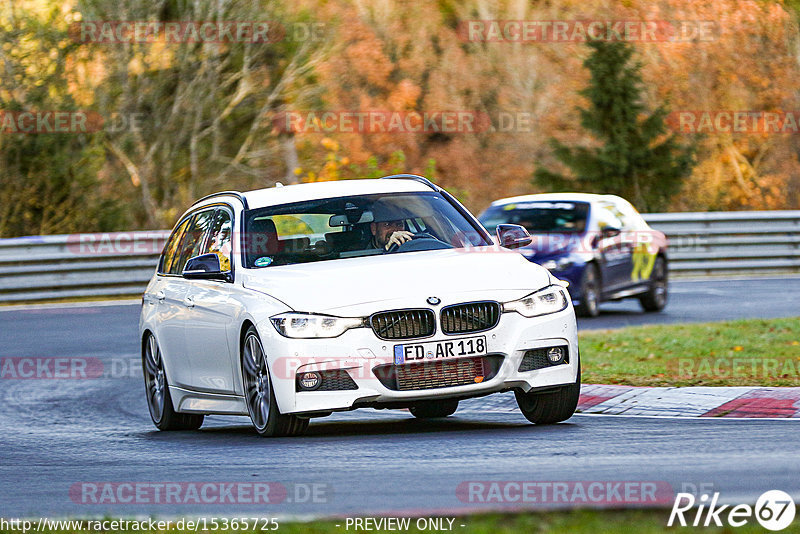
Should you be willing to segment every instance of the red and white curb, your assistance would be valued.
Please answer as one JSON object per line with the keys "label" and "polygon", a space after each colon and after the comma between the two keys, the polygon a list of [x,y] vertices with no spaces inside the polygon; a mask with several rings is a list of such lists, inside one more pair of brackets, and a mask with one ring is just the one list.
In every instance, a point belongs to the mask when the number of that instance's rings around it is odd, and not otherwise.
{"label": "red and white curb", "polygon": [[800,387],[643,387],[600,385],[582,385],[578,409],[582,413],[663,416],[760,418],[800,418]]}
{"label": "red and white curb", "polygon": [[[631,386],[583,384],[577,412],[588,414],[688,417],[763,418],[800,418],[800,387],[637,387]],[[519,412],[513,395],[501,394],[463,402],[458,412],[469,411],[506,413]]]}

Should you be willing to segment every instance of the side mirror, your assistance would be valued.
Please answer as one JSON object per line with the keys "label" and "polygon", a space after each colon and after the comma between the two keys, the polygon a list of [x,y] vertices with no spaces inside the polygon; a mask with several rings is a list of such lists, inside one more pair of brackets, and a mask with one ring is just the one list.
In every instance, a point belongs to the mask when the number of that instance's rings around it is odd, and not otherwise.
{"label": "side mirror", "polygon": [[503,247],[511,249],[523,247],[531,244],[532,238],[526,229],[520,225],[508,224],[499,224],[496,229],[496,233],[499,245]]}
{"label": "side mirror", "polygon": [[615,227],[609,226],[605,226],[601,231],[601,237],[606,238],[615,237],[621,233],[621,229]]}
{"label": "side mirror", "polygon": [[219,258],[216,254],[210,253],[190,258],[187,262],[181,275],[187,279],[215,280],[232,281],[231,276],[229,271],[222,272]]}

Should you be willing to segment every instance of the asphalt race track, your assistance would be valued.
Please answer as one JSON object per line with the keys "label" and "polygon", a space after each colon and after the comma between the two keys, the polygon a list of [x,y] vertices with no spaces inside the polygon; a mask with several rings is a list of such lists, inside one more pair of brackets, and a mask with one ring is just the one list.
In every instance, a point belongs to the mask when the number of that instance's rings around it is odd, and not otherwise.
{"label": "asphalt race track", "polygon": [[771,318],[800,316],[800,277],[722,280],[679,280],[670,282],[668,304],[663,312],[654,314],[643,313],[637,299],[628,299],[601,305],[601,314],[598,318],[579,320],[579,328],[603,329],[646,324],[720,321],[744,318]]}
{"label": "asphalt race track", "polygon": [[[138,305],[0,311],[1,357],[90,357],[103,361],[105,377],[80,380],[2,380],[0,423],[0,517],[181,515],[230,516],[439,513],[482,510],[488,505],[461,501],[455,490],[467,481],[651,481],[668,483],[676,492],[694,487],[720,492],[723,502],[752,502],[765,490],[780,489],[800,498],[800,467],[796,420],[679,419],[576,415],[569,422],[551,427],[530,426],[520,414],[480,413],[480,399],[464,402],[455,416],[439,422],[419,422],[406,412],[361,410],[314,421],[304,438],[266,440],[258,437],[245,418],[211,417],[199,432],[159,433],[149,421],[138,363],[137,329]],[[607,328],[654,322],[678,322],[800,315],[800,277],[741,281],[679,281],[671,283],[671,302],[664,314],[642,314],[636,301],[606,305],[599,319],[581,321],[581,328]],[[279,483],[288,491],[283,502],[272,504],[84,504],[73,488],[113,482],[164,484],[178,482]]]}

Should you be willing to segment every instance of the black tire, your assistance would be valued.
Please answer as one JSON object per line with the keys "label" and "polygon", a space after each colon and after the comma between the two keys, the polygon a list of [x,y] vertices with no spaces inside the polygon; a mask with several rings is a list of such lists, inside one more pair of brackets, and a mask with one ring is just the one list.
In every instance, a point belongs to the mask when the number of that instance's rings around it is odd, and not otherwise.
{"label": "black tire", "polygon": [[665,307],[668,300],[668,270],[665,258],[657,255],[651,275],[651,282],[649,290],[639,297],[640,303],[644,311],[649,312],[661,312]]}
{"label": "black tire", "polygon": [[555,391],[544,393],[529,392],[525,393],[519,390],[515,391],[516,400],[522,413],[530,422],[540,425],[554,424],[569,419],[574,413],[577,407],[580,393],[581,375],[580,360],[579,362],[576,382],[563,387]]}
{"label": "black tire", "polygon": [[241,356],[242,374],[245,396],[245,400],[252,423],[259,435],[263,437],[274,437],[295,436],[303,434],[309,426],[309,420],[290,414],[281,414],[277,405],[265,353],[262,346],[256,329],[252,325],[245,334],[240,352]]}
{"label": "black tire", "polygon": [[160,349],[154,335],[149,333],[144,341],[142,353],[142,365],[147,403],[151,418],[154,424],[159,430],[166,431],[196,430],[200,428],[204,420],[204,415],[181,413],[175,411],[169,390],[169,386]]}
{"label": "black tire", "polygon": [[597,317],[599,314],[599,307],[601,291],[601,280],[596,265],[590,262],[586,267],[581,278],[580,286],[581,294],[580,304],[575,307],[576,314],[583,317]]}
{"label": "black tire", "polygon": [[421,402],[409,408],[411,414],[420,419],[443,418],[451,415],[456,412],[459,402],[457,399],[444,399],[438,400]]}

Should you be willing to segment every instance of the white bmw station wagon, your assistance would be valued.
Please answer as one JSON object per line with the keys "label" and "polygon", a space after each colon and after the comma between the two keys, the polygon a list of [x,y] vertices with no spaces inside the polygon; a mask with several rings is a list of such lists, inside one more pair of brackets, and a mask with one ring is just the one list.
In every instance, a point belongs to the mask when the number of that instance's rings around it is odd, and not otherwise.
{"label": "white bmw station wagon", "polygon": [[247,415],[262,436],[298,435],[306,431],[310,419],[357,408],[407,409],[418,418],[447,417],[455,412],[461,399],[514,390],[521,413],[533,423],[546,424],[567,420],[576,409],[581,381],[575,314],[564,283],[512,249],[531,243],[525,228],[499,224],[495,240],[453,196],[423,177],[399,174],[385,179],[353,180],[294,185],[246,192],[222,192],[200,199],[180,218],[167,241],[157,269],[144,294],[140,322],[146,400],[155,426],[162,430],[199,429],[206,414]]}

